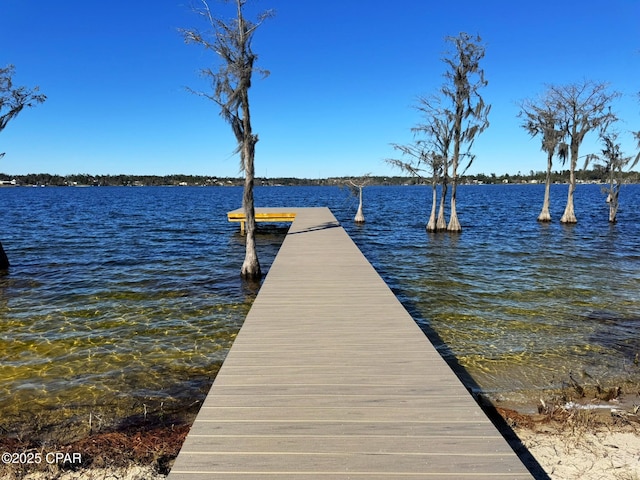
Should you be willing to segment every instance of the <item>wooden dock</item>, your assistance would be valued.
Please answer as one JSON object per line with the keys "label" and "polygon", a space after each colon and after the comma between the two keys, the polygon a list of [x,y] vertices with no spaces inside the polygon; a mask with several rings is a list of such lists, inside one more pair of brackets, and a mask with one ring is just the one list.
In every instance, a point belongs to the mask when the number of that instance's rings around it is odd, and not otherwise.
{"label": "wooden dock", "polygon": [[226,479],[413,479],[420,478],[485,479],[532,479],[526,468],[361,252],[327,208],[298,208],[292,226],[201,409],[170,474],[169,480]]}

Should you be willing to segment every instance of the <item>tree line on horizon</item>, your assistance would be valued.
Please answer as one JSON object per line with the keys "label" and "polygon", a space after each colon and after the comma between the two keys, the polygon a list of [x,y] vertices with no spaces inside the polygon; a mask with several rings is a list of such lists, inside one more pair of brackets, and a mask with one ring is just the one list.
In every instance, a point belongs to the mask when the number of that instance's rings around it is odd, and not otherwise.
{"label": "tree line on horizon", "polygon": [[[229,186],[242,186],[245,180],[241,177],[222,177],[203,175],[174,174],[168,175],[148,175],[110,174],[102,175],[80,174],[62,175],[45,173],[14,175],[0,173],[0,181],[7,185],[26,186],[50,186],[54,187],[81,186],[210,186],[218,187]],[[546,171],[531,171],[527,173],[520,172],[512,174],[479,173],[459,176],[460,185],[481,184],[494,184],[545,183]],[[255,181],[258,186],[339,186],[354,182],[359,183],[360,178],[344,177],[310,178],[296,177],[256,177]],[[413,176],[401,176],[367,175],[367,186],[429,185],[429,181]],[[609,173],[602,165],[594,164],[592,168],[575,172],[578,182],[605,183],[609,178]],[[633,170],[622,172],[622,184],[640,183],[640,171]],[[550,172],[551,183],[567,183],[569,169]]]}

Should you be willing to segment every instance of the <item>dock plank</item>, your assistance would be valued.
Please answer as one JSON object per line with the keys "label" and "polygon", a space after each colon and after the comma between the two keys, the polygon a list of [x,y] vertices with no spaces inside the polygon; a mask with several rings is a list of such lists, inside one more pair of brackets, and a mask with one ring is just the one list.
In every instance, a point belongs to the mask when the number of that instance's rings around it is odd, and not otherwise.
{"label": "dock plank", "polygon": [[361,252],[327,208],[285,209],[296,213],[294,222],[200,411],[169,476],[170,480],[296,478],[315,479],[492,478],[531,479],[529,472]]}

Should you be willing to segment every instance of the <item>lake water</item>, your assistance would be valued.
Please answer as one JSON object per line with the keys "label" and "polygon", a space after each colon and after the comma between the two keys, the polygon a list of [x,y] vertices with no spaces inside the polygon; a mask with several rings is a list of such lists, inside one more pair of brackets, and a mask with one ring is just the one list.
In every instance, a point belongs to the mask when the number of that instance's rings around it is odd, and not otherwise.
{"label": "lake water", "polygon": [[[0,188],[0,238],[13,265],[0,279],[0,428],[15,434],[27,418],[38,432],[85,429],[116,424],[129,417],[194,413],[210,385],[255,296],[256,286],[243,283],[238,276],[245,249],[238,225],[226,222],[226,212],[241,205],[242,188],[152,187],[99,187],[91,188]],[[436,340],[443,355],[460,363],[487,396],[527,404],[544,390],[566,385],[570,375],[579,382],[640,384],[640,369],[636,356],[640,351],[640,185],[624,186],[617,225],[608,225],[608,208],[598,185],[579,185],[576,194],[577,226],[559,225],[568,186],[552,186],[552,224],[536,223],[544,190],[542,185],[461,186],[458,205],[462,234],[426,233],[429,187],[368,187],[364,190],[366,225],[353,224],[357,201],[336,187],[257,187],[256,206],[329,206],[367,257],[418,322]],[[286,234],[287,226],[259,226],[258,249],[263,269],[267,270]]]}

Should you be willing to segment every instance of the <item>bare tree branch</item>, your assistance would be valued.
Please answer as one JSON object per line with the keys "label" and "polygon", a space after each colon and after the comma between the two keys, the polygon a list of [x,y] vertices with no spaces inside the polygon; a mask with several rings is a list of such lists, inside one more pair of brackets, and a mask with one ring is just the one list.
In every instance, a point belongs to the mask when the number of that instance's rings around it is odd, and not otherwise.
{"label": "bare tree branch", "polygon": [[600,135],[603,146],[600,155],[594,154],[587,155],[587,159],[585,163],[585,169],[588,162],[593,162],[602,166],[609,175],[609,186],[603,188],[603,192],[607,194],[607,203],[609,203],[609,223],[616,223],[619,201],[619,195],[623,177],[623,171],[626,167],[630,169],[634,168],[640,158],[629,156],[625,156],[621,151],[620,143],[618,141],[619,132],[610,132],[603,130]]}
{"label": "bare tree branch", "polygon": [[560,221],[564,223],[576,223],[577,219],[575,214],[573,200],[576,183],[575,173],[579,156],[579,148],[587,134],[593,130],[605,131],[609,125],[617,120],[617,116],[611,111],[611,102],[620,96],[619,92],[610,92],[608,84],[584,80],[585,81],[564,85],[552,85],[548,87],[545,97],[551,110],[557,115],[559,128],[568,140],[568,151],[570,158],[570,173],[568,197],[564,213]]}
{"label": "bare tree branch", "polygon": [[450,101],[453,106],[453,130],[452,141],[453,145],[452,168],[451,216],[447,230],[457,232],[462,230],[457,217],[456,204],[456,197],[459,165],[462,158],[468,159],[465,171],[470,167],[475,157],[470,152],[476,137],[489,126],[488,117],[491,107],[485,103],[479,93],[480,89],[488,84],[484,76],[484,71],[480,66],[480,62],[485,54],[485,49],[480,36],[472,36],[463,32],[456,37],[447,37],[446,41],[453,45],[452,49],[443,60],[449,68],[445,73],[445,83],[441,90],[444,97]]}
{"label": "bare tree branch", "polygon": [[[39,93],[39,88],[28,89],[24,86],[14,87],[12,78],[15,73],[15,68],[12,64],[0,69],[0,133],[8,124],[13,119],[26,107],[32,107],[39,103],[43,103],[47,98],[44,94]],[[0,158],[5,154],[0,153]]]}
{"label": "bare tree branch", "polygon": [[273,15],[272,11],[267,11],[258,16],[256,21],[252,22],[245,17],[243,9],[248,0],[234,0],[236,8],[236,16],[230,19],[224,19],[213,14],[206,0],[200,0],[201,6],[195,12],[206,21],[208,30],[203,32],[198,29],[179,29],[185,42],[198,44],[214,53],[219,63],[217,72],[209,68],[201,69],[201,74],[210,81],[212,93],[188,90],[212,101],[220,108],[220,114],[230,126],[237,142],[236,153],[240,153],[240,168],[245,176],[243,203],[246,220],[246,254],[241,273],[244,278],[258,279],[262,276],[255,247],[255,213],[253,197],[255,147],[259,136],[253,133],[250,114],[249,93],[253,72],[259,72],[266,76],[268,72],[258,69],[255,64],[258,58],[252,49],[253,36],[258,28],[265,20]]}
{"label": "bare tree branch", "polygon": [[547,155],[547,164],[544,199],[542,209],[537,219],[538,221],[547,222],[551,221],[550,208],[550,196],[551,174],[553,163],[553,157],[557,154],[563,163],[566,161],[567,153],[567,145],[563,142],[564,132],[561,128],[558,115],[545,98],[534,100],[528,100],[524,101],[520,104],[521,109],[518,116],[524,120],[521,125],[532,137],[541,136],[541,148]]}

